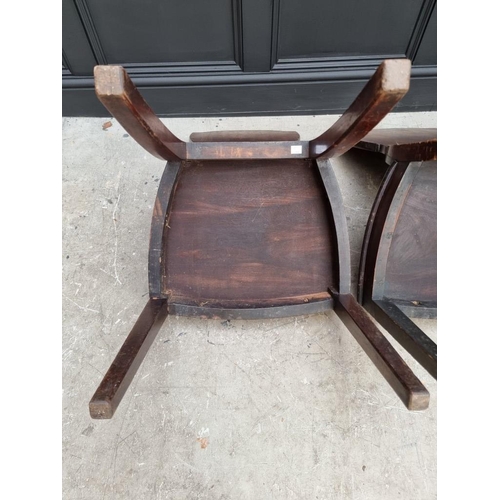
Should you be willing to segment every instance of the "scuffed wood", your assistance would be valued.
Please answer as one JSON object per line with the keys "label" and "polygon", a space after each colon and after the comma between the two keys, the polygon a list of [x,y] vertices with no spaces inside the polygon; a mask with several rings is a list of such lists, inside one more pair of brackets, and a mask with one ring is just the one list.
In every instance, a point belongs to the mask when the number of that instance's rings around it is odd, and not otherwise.
{"label": "scuffed wood", "polygon": [[239,130],[235,131],[221,131],[195,132],[190,135],[190,140],[193,142],[257,142],[261,141],[268,142],[278,142],[283,141],[287,142],[300,140],[300,135],[294,131],[257,130]]}
{"label": "scuffed wood", "polygon": [[345,113],[326,131],[310,143],[311,157],[321,157],[322,159],[338,157],[354,146],[386,116],[408,91],[409,87],[411,68],[411,63],[408,59],[384,60],[372,77]]}
{"label": "scuffed wood", "polygon": [[412,128],[407,129],[384,129],[374,130],[365,136],[355,147],[357,148],[384,154],[388,164],[393,161],[404,162],[428,161],[437,160],[437,129],[433,128],[424,128],[420,129]]}
{"label": "scuffed wood", "polygon": [[94,67],[95,91],[97,96],[101,102],[135,140],[152,155],[158,158],[173,161],[185,158],[185,143],[175,136],[159,119],[143,98],[129,77],[126,71],[120,66],[103,65]]}
{"label": "scuffed wood", "polygon": [[166,300],[154,300],[150,299],[138,319],[107,372],[89,404],[90,416],[95,419],[111,419],[114,413],[135,375],[168,314]]}
{"label": "scuffed wood", "polygon": [[363,308],[351,294],[339,294],[332,290],[332,294],[335,300],[335,309],[340,318],[387,381],[409,410],[418,411],[428,408],[430,395],[427,390],[401,357],[375,325]]}

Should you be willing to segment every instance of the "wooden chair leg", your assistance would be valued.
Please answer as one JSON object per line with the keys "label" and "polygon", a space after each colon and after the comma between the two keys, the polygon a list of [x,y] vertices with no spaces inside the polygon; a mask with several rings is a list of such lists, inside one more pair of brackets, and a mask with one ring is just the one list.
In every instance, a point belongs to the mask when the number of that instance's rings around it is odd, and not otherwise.
{"label": "wooden chair leg", "polygon": [[351,294],[338,294],[332,291],[335,301],[335,309],[340,318],[387,381],[409,410],[425,410],[429,404],[429,394],[427,390],[392,346],[379,330],[362,307]]}
{"label": "wooden chair leg", "polygon": [[123,67],[110,65],[103,65],[94,67],[95,90],[97,97],[107,109],[120,123],[129,134],[145,149],[155,157],[171,161],[175,161],[186,157],[186,143],[177,138],[160,120],[146,102],[131,80]]}
{"label": "wooden chair leg", "polygon": [[350,106],[340,118],[330,128],[317,138],[310,142],[310,153],[312,157],[319,157],[323,159],[338,157],[353,147],[385,117],[404,96],[409,88],[411,69],[411,62],[407,59],[384,60],[375,73]]}
{"label": "wooden chair leg", "polygon": [[373,300],[373,305],[369,310],[375,318],[398,342],[411,355],[437,380],[437,346],[397,305],[390,301],[384,300]]}
{"label": "wooden chair leg", "polygon": [[162,299],[150,299],[135,324],[91,400],[89,404],[90,416],[95,419],[111,419],[114,413],[146,354],[168,314],[167,309],[167,301]]}

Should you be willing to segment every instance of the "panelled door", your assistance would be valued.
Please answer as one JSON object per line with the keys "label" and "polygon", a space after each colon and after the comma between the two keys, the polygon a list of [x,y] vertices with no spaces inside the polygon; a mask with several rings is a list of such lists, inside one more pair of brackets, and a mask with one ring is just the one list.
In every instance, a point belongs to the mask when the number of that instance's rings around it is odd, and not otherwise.
{"label": "panelled door", "polygon": [[383,59],[407,57],[413,61],[411,89],[396,110],[428,111],[436,109],[436,32],[437,8],[434,0],[63,0],[63,113],[67,116],[107,116],[106,112],[94,96],[92,72],[95,64],[118,64],[124,66],[155,111],[162,116],[208,116],[341,113],[345,109]]}

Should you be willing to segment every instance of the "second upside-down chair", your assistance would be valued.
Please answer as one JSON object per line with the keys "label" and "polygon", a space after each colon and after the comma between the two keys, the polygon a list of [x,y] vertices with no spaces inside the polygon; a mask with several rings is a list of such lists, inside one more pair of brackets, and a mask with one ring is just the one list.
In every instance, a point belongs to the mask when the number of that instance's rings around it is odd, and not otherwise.
{"label": "second upside-down chair", "polygon": [[377,193],[367,224],[361,253],[358,289],[358,300],[372,315],[433,377],[437,379],[437,345],[410,318],[437,318],[437,129],[384,129],[370,132],[355,147],[371,152],[372,156],[383,155],[388,168]]}
{"label": "second upside-down chair", "polygon": [[149,249],[149,300],[90,402],[90,413],[93,418],[111,418],[167,314],[217,318],[261,319],[316,313],[334,308],[365,351],[409,409],[422,410],[428,406],[429,393],[351,294],[349,240],[341,195],[331,160],[352,148],[382,119],[408,91],[411,63],[407,60],[386,60],[379,68],[343,116],[324,133],[312,141],[302,141],[295,131],[251,131],[192,133],[190,142],[182,142],[154,115],[122,67],[98,66],[95,70],[96,93],[103,104],[137,142],[153,155],[167,161],[154,206]]}

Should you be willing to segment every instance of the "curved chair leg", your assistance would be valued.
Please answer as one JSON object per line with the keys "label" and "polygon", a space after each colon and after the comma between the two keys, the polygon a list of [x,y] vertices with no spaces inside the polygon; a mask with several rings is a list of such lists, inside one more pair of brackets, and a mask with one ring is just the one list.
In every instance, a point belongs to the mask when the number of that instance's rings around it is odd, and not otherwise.
{"label": "curved chair leg", "polygon": [[168,314],[167,309],[167,301],[162,299],[150,299],[138,319],[99,386],[89,404],[90,416],[95,419],[111,419],[114,413],[146,354]]}
{"label": "curved chair leg", "polygon": [[137,142],[156,158],[172,161],[186,158],[186,144],[178,138],[161,122],[143,98],[123,67],[103,65],[94,67],[95,91],[99,100]]}
{"label": "curved chair leg", "polygon": [[375,73],[348,109],[330,128],[317,138],[310,142],[310,153],[312,157],[318,157],[322,159],[338,157],[353,147],[385,117],[402,98],[407,92],[409,88],[411,68],[411,62],[407,59],[384,60]]}
{"label": "curved chair leg", "polygon": [[335,301],[335,309],[340,318],[384,377],[409,410],[419,411],[427,409],[429,404],[429,394],[427,390],[401,357],[375,325],[363,308],[351,294],[338,294],[332,291]]}

